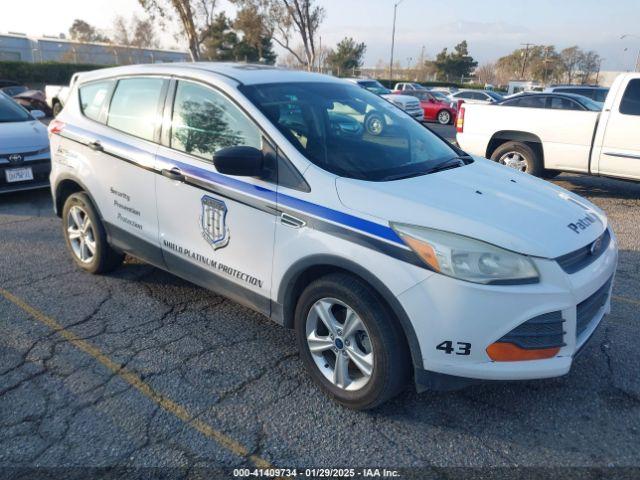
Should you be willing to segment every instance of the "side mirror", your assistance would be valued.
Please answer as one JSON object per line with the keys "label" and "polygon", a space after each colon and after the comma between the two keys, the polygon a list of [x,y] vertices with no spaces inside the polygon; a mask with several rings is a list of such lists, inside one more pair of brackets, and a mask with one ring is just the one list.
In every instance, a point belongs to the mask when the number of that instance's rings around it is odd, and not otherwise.
{"label": "side mirror", "polygon": [[46,115],[43,111],[39,110],[32,110],[30,113],[33,118],[37,120],[38,119],[44,118]]}
{"label": "side mirror", "polygon": [[238,176],[261,177],[264,173],[264,157],[263,152],[253,147],[243,146],[235,146],[218,150],[213,157],[213,163],[219,173]]}

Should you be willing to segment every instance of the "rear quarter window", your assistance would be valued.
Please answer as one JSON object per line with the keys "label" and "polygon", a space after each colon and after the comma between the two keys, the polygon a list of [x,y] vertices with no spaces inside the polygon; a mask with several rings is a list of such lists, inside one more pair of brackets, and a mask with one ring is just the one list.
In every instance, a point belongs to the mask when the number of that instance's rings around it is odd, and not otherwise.
{"label": "rear quarter window", "polygon": [[87,117],[96,121],[100,121],[100,116],[103,108],[108,99],[109,95],[114,83],[113,81],[103,81],[88,84],[79,88],[79,95],[81,111]]}

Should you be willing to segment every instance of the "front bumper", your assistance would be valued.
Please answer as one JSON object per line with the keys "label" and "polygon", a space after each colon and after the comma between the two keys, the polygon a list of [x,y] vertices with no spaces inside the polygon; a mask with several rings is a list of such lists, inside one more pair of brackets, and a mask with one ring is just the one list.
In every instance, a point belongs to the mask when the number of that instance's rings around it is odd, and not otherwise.
{"label": "front bumper", "polygon": [[[618,257],[616,240],[613,236],[608,248],[596,261],[574,274],[566,274],[555,260],[534,259],[541,276],[540,283],[531,285],[489,286],[470,283],[435,274],[398,296],[411,320],[420,344],[424,370],[416,374],[416,382],[432,389],[434,374],[438,380],[435,384],[446,384],[445,378],[451,377],[454,384],[464,384],[464,380],[522,380],[555,377],[568,373],[575,355],[587,342],[610,309],[611,291]],[[563,320],[563,345],[555,356],[547,359],[520,361],[493,361],[486,352],[486,348],[529,319],[552,312],[561,312]],[[577,328],[578,307],[598,293],[609,282],[606,297],[600,309],[590,311],[586,328],[578,333]],[[436,347],[444,342],[450,342],[454,349],[450,352]],[[471,345],[468,354],[457,348],[458,343]]]}

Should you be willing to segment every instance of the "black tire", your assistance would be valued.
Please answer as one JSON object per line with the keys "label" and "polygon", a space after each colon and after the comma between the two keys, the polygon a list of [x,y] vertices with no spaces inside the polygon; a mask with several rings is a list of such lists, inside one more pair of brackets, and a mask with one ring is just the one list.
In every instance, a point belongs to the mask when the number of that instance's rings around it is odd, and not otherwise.
{"label": "black tire", "polygon": [[52,115],[54,118],[58,116],[62,110],[63,108],[62,104],[60,102],[56,102],[53,104],[52,111]]}
{"label": "black tire", "polygon": [[452,117],[450,112],[446,110],[442,110],[440,111],[439,111],[436,117],[437,122],[442,125],[447,125],[451,123],[451,121]]}
{"label": "black tire", "polygon": [[545,169],[543,175],[544,178],[548,179],[552,179],[556,177],[562,173],[561,171],[557,170],[551,170]]}
{"label": "black tire", "polygon": [[[98,274],[110,272],[120,266],[124,259],[124,254],[113,249],[108,243],[105,230],[99,216],[88,195],[82,191],[71,195],[65,201],[62,215],[63,233],[68,250],[72,258],[77,265],[84,270],[94,274]],[[83,262],[74,251],[69,235],[70,210],[77,205],[88,217],[91,222],[92,227],[93,239],[95,243],[95,252],[89,262]]]}
{"label": "black tire", "polygon": [[[411,371],[409,350],[403,333],[398,323],[375,291],[363,281],[357,277],[343,273],[334,273],[323,277],[311,283],[303,292],[299,298],[295,312],[295,327],[298,346],[303,363],[313,379],[332,398],[346,407],[359,410],[371,409],[390,399],[403,390],[409,380]],[[327,298],[336,299],[346,304],[358,315],[368,331],[373,353],[373,368],[368,382],[358,390],[349,391],[339,387],[327,379],[316,364],[309,349],[306,336],[306,328],[307,318],[311,309],[318,300]]]}
{"label": "black tire", "polygon": [[525,167],[519,170],[533,175],[539,177],[543,176],[545,171],[543,161],[538,151],[527,144],[522,142],[510,141],[501,145],[495,150],[491,156],[491,159],[504,165],[507,164],[507,156],[511,154],[518,154],[524,159]]}

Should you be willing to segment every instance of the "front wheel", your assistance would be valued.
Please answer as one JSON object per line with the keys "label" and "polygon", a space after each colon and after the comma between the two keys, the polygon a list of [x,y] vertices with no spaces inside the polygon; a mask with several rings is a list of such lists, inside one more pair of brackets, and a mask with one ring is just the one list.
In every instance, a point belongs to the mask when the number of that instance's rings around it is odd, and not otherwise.
{"label": "front wheel", "polygon": [[446,110],[443,110],[438,113],[437,118],[438,123],[442,125],[448,125],[451,121],[451,116],[450,112]]}
{"label": "front wheel", "polygon": [[115,250],[108,244],[105,231],[99,216],[88,195],[82,191],[69,196],[65,202],[63,209],[63,232],[68,250],[76,264],[83,269],[91,273],[106,273],[118,267],[122,262],[124,258],[123,254]]}
{"label": "front wheel", "polygon": [[401,330],[375,292],[359,278],[340,273],[328,275],[311,283],[300,296],[295,313],[295,326],[298,346],[303,363],[316,383],[333,398],[346,407],[361,410],[375,407],[399,393],[406,384],[410,369],[408,349]]}

